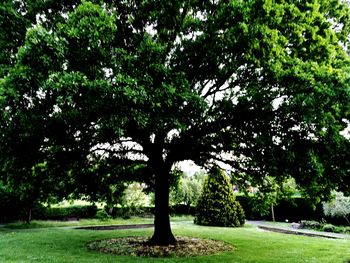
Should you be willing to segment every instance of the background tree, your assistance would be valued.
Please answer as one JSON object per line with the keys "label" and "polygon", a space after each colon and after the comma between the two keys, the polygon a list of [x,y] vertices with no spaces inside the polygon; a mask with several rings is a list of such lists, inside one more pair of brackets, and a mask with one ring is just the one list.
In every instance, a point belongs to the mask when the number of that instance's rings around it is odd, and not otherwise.
{"label": "background tree", "polygon": [[9,222],[12,220],[20,218],[19,217],[19,213],[21,205],[18,196],[17,196],[0,181],[0,223]]}
{"label": "background tree", "polygon": [[228,177],[224,172],[217,167],[215,167],[210,170],[209,175],[204,185],[202,194],[201,194],[196,207],[195,223],[200,225],[219,226],[230,227],[234,226],[235,227],[244,225],[245,221],[244,211],[239,202],[235,200],[233,189]]}
{"label": "background tree", "polygon": [[[267,177],[273,177],[279,183],[292,176],[305,194],[317,201],[329,197],[331,188],[348,192],[349,142],[341,133],[349,124],[349,58],[345,51],[348,45],[350,7],[343,1],[285,1],[277,3],[265,0],[241,1],[230,0],[216,1],[168,1],[164,0],[134,1],[21,1],[6,1],[3,7],[15,16],[13,29],[19,41],[11,40],[11,47],[1,42],[2,56],[7,49],[16,55],[5,61],[6,69],[0,81],[0,139],[1,177],[6,181],[14,181],[31,176],[32,167],[44,162],[57,185],[66,185],[61,194],[79,189],[79,181],[102,182],[106,177],[115,182],[122,179],[116,171],[143,166],[148,172],[143,175],[144,180],[154,180],[155,198],[155,231],[151,242],[163,245],[176,242],[171,230],[168,211],[171,170],[175,163],[185,160],[192,160],[199,165],[221,162],[230,165],[235,172],[244,174],[247,180],[262,189]],[[0,35],[12,38],[2,26]],[[97,165],[101,173],[94,174]]]}
{"label": "background tree", "polygon": [[198,200],[201,193],[205,178],[203,178],[197,174],[193,176],[189,176],[188,174],[184,173],[183,177],[181,178],[177,187],[170,192],[170,202],[176,205],[186,205],[189,211],[190,207],[192,206],[196,206]]}
{"label": "background tree", "polygon": [[323,205],[323,209],[324,213],[326,216],[337,217],[343,217],[347,222],[350,226],[350,197],[348,197],[344,196],[344,194],[340,192],[336,192],[335,195],[334,199],[328,202],[324,202]]}
{"label": "background tree", "polygon": [[144,191],[146,187],[145,185],[135,182],[128,185],[124,192],[124,197],[122,201],[122,205],[128,208],[130,213],[131,214],[136,215],[136,214],[141,208],[149,205],[149,198]]}
{"label": "background tree", "polygon": [[243,193],[248,199],[253,211],[257,212],[261,215],[266,215],[271,213],[272,221],[275,221],[275,212],[274,207],[283,200],[287,200],[292,201],[292,197],[299,194],[299,193],[293,178],[288,178],[283,182],[276,182],[275,178],[271,177],[266,177],[263,185],[258,188],[251,187],[251,183],[249,181],[245,181],[247,177],[235,174],[231,174],[231,180],[232,184],[238,188],[240,193]]}

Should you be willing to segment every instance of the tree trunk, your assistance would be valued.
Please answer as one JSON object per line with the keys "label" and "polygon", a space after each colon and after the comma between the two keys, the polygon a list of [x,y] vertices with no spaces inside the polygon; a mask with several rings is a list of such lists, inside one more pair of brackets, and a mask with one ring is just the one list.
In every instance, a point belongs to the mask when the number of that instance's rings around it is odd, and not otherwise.
{"label": "tree trunk", "polygon": [[169,214],[169,184],[170,170],[163,169],[156,172],[155,177],[155,212],[154,229],[154,233],[150,241],[151,245],[162,245],[166,246],[171,244],[175,244],[176,240],[171,230]]}
{"label": "tree trunk", "polygon": [[271,204],[271,209],[272,221],[275,222],[275,215],[274,210],[274,206],[275,205]]}
{"label": "tree trunk", "polygon": [[30,208],[29,207],[28,212],[26,220],[26,223],[29,224],[30,224],[30,223],[32,219],[32,208]]}

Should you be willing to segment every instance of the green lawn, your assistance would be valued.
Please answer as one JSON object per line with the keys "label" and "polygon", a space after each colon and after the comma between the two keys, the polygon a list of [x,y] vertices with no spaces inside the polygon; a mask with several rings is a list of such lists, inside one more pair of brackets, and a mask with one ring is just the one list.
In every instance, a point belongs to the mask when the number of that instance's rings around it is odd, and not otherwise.
{"label": "green lawn", "polygon": [[[62,227],[70,226],[73,227],[89,226],[102,225],[121,225],[134,224],[153,223],[154,219],[152,218],[136,218],[128,219],[128,220],[120,218],[116,219],[112,219],[103,221],[96,219],[82,219],[78,221],[55,221],[47,220],[49,221],[35,220],[31,221],[31,224],[24,224],[21,222],[10,223],[6,225],[6,228],[15,229],[20,229],[39,228]],[[176,220],[180,220],[177,217]]]}
{"label": "green lawn", "polygon": [[[196,226],[192,222],[175,219],[173,225],[174,234],[192,236],[222,240],[231,243],[236,247],[235,251],[211,256],[205,256],[190,258],[179,258],[157,259],[117,256],[88,251],[86,247],[86,243],[93,240],[135,235],[152,235],[152,229],[141,229],[106,231],[75,230],[69,227],[53,227],[26,229],[13,229],[4,227],[0,227],[0,262],[109,262],[234,262],[306,262],[345,262],[350,259],[350,240],[336,240],[288,235],[262,231],[254,227],[248,226],[241,228],[224,228]],[[148,223],[150,220],[134,219],[130,221],[120,220],[120,223]],[[51,223],[55,226],[60,223]]]}

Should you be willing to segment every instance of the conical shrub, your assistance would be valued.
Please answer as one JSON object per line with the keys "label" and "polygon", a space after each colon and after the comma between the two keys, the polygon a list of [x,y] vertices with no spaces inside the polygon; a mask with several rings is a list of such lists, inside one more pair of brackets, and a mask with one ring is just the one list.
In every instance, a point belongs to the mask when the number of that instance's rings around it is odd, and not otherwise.
{"label": "conical shrub", "polygon": [[209,175],[205,182],[202,193],[198,201],[196,208],[195,223],[201,225],[214,226],[235,227],[242,226],[245,221],[244,211],[239,203],[235,198],[232,186],[227,177],[222,170],[217,167],[213,167],[210,171]]}

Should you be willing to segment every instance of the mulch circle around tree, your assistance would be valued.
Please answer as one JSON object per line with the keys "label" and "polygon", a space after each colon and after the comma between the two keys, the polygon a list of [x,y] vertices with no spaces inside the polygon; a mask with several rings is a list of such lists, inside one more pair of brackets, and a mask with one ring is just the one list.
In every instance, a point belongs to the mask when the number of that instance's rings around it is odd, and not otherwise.
{"label": "mulch circle around tree", "polygon": [[110,253],[118,255],[136,256],[143,257],[189,257],[206,255],[210,255],[222,252],[232,251],[235,248],[230,244],[220,241],[189,237],[177,237],[177,242],[175,245],[163,246],[149,245],[149,237],[124,237],[122,238],[108,239],[95,241],[87,244],[89,249],[105,253]]}

